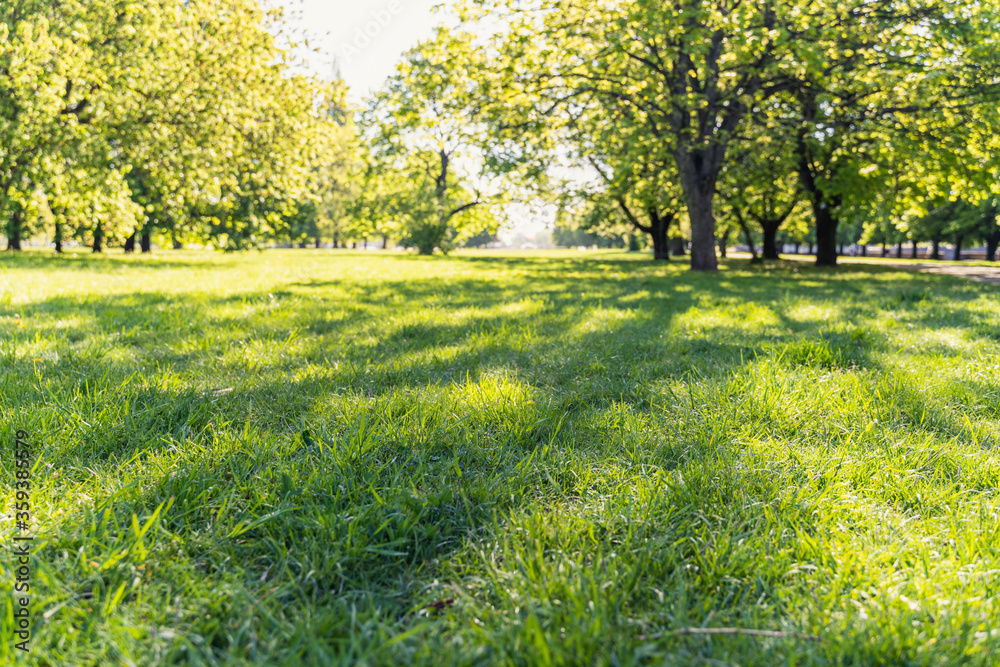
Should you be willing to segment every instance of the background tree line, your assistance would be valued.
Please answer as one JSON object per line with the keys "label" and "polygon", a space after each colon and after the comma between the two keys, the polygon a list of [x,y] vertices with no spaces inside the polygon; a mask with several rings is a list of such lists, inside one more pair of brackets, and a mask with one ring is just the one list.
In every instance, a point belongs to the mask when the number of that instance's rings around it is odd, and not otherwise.
{"label": "background tree line", "polygon": [[109,242],[148,252],[155,236],[165,243],[196,239],[232,250],[293,232],[312,211],[320,211],[354,155],[352,121],[345,111],[342,86],[297,72],[292,54],[295,47],[280,14],[251,0],[187,0],[52,2],[45,0],[14,0],[0,4],[0,214],[9,249],[20,250],[24,238],[43,231],[59,251],[69,238],[88,243],[98,252]]}
{"label": "background tree line", "polygon": [[[378,174],[396,173],[408,194],[437,202],[439,237],[451,206],[529,199],[546,201],[556,208],[562,239],[574,229],[630,247],[649,247],[658,260],[689,253],[692,268],[711,270],[730,243],[743,242],[763,258],[776,258],[783,243],[815,251],[817,265],[834,265],[845,244],[883,244],[902,256],[903,243],[929,242],[932,257],[940,257],[940,243],[951,243],[958,258],[963,245],[985,243],[988,259],[995,260],[1000,231],[997,222],[998,7],[992,2],[921,0],[851,0],[847,2],[707,0],[576,2],[569,0],[465,0],[456,7],[460,22],[412,50],[389,85],[371,101],[363,121]],[[420,183],[422,167],[436,164],[438,190]],[[447,174],[446,165],[461,153],[465,179]],[[502,182],[486,195],[480,184]]]}
{"label": "background tree line", "polygon": [[779,0],[641,0],[580,3],[569,0],[463,0],[453,8],[458,20],[406,53],[395,75],[358,110],[348,107],[343,84],[306,75],[293,58],[297,45],[280,13],[250,0],[101,0],[85,3],[14,0],[0,7],[0,214],[9,248],[18,249],[25,238],[43,231],[59,248],[70,237],[100,250],[111,243],[147,251],[152,243],[199,242],[234,250],[274,241],[414,247],[424,254],[493,238],[514,204],[543,204],[556,211],[557,239],[607,239],[609,245],[650,249],[657,260],[686,253],[694,269],[712,270],[729,245],[741,242],[763,258],[776,258],[783,243],[815,251],[818,265],[834,265],[845,243],[882,244],[885,253],[914,255],[920,241],[938,258],[942,242],[960,249],[981,243],[994,261],[1000,236],[997,220],[998,34],[997,3],[968,0]]}

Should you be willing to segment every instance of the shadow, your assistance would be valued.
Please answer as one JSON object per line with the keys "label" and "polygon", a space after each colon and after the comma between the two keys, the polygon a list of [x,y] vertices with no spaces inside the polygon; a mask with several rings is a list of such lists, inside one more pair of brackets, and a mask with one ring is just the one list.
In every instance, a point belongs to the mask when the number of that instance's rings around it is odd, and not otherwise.
{"label": "shadow", "polygon": [[144,269],[167,269],[190,268],[203,262],[208,253],[199,255],[193,254],[184,255],[157,253],[146,255],[138,253],[128,255],[121,253],[119,248],[104,253],[70,252],[63,253],[30,251],[16,252],[0,252],[0,267],[7,269],[24,269],[98,271],[102,272],[126,270],[130,267],[140,267]]}
{"label": "shadow", "polygon": [[[431,266],[476,268],[478,273],[404,279],[292,280],[264,290],[223,295],[158,292],[87,297],[57,296],[19,306],[19,324],[2,315],[0,366],[8,380],[24,387],[19,406],[63,431],[49,460],[58,461],[67,487],[101,476],[114,477],[131,462],[163,452],[178,452],[169,471],[149,480],[134,480],[101,498],[99,508],[123,520],[174,497],[176,509],[163,519],[167,532],[189,539],[189,557],[209,576],[226,572],[222,552],[235,554],[257,582],[285,586],[275,598],[375,595],[371,586],[400,587],[391,603],[398,614],[418,601],[422,593],[403,584],[477,538],[496,515],[574,499],[590,458],[606,457],[593,443],[605,443],[624,469],[654,460],[660,471],[687,461],[742,456],[738,426],[783,436],[781,424],[749,383],[725,389],[761,362],[803,371],[808,379],[857,372],[860,384],[875,389],[893,370],[881,361],[899,346],[870,323],[887,310],[903,322],[928,326],[947,320],[975,335],[997,340],[997,327],[975,307],[988,288],[889,268],[852,265],[830,272],[792,262],[761,266],[731,259],[717,276],[638,258],[473,257],[419,259]],[[949,437],[964,435],[963,426],[901,377],[900,403],[870,408],[872,417]],[[709,476],[688,486],[693,501],[711,494],[719,522],[740,525],[764,516],[762,507],[727,516],[730,499],[747,491],[735,466],[721,479]],[[75,554],[86,538],[54,535],[50,548]],[[514,477],[529,494],[498,498],[495,490]],[[67,260],[67,265],[116,269],[119,259]],[[697,401],[693,392],[718,389],[733,405]],[[820,405],[806,437],[825,444]],[[622,422],[635,419],[636,445],[622,444]],[[726,417],[717,433],[705,426],[713,410]],[[812,517],[804,508],[796,521],[812,531]],[[398,254],[384,260],[409,264],[417,258]],[[709,593],[720,582],[704,578],[705,595]],[[948,462],[929,462],[945,476]],[[689,414],[677,407],[690,399]],[[996,416],[995,400],[985,414]]]}

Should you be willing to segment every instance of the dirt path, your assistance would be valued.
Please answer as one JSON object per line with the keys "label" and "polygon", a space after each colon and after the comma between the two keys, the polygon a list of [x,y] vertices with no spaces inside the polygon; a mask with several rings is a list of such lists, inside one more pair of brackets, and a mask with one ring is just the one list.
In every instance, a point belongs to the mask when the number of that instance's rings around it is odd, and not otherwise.
{"label": "dirt path", "polygon": [[1000,285],[1000,267],[978,266],[973,265],[965,266],[958,264],[946,264],[915,262],[897,262],[882,260],[873,261],[855,257],[839,257],[838,262],[848,263],[869,264],[914,270],[922,272],[964,277],[972,280],[996,285]]}

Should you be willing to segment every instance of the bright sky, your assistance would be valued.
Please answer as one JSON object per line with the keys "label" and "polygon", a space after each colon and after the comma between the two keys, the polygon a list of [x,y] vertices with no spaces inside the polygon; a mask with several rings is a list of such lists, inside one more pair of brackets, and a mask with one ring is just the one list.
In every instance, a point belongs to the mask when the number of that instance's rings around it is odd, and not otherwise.
{"label": "bright sky", "polygon": [[421,40],[431,36],[435,25],[443,21],[444,14],[432,10],[443,0],[275,0],[283,3],[293,24],[304,27],[311,38],[311,46],[320,46],[322,53],[316,56],[315,67],[330,72],[332,56],[336,56],[343,78],[350,88],[351,97],[356,103],[379,86],[393,71],[402,54]]}

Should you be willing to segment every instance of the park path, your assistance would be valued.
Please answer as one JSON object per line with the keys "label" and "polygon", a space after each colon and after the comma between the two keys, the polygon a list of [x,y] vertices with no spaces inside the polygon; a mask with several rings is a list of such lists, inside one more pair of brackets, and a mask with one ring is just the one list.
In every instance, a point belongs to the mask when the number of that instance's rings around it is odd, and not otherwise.
{"label": "park path", "polygon": [[989,284],[1000,285],[1000,267],[979,266],[971,265],[912,262],[896,262],[881,259],[873,261],[857,257],[840,257],[837,261],[845,263],[868,264],[898,268],[903,268],[922,272],[963,277],[972,280]]}

